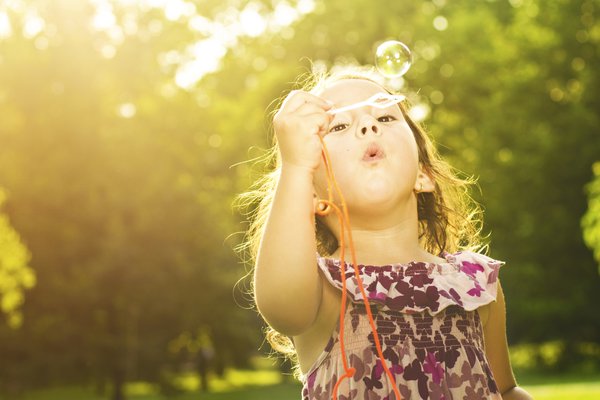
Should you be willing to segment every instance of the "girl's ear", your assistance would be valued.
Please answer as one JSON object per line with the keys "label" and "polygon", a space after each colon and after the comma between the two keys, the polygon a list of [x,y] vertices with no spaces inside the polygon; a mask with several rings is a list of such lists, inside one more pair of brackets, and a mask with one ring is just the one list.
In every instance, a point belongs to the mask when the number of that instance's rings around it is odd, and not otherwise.
{"label": "girl's ear", "polygon": [[313,210],[314,214],[319,215],[318,212],[322,212],[321,213],[326,210],[327,206],[323,204],[324,203],[319,204],[320,199],[316,192],[313,192]]}
{"label": "girl's ear", "polygon": [[431,177],[425,170],[421,162],[419,162],[419,169],[417,177],[415,182],[414,189],[415,193],[427,192],[431,192],[435,191],[435,181]]}

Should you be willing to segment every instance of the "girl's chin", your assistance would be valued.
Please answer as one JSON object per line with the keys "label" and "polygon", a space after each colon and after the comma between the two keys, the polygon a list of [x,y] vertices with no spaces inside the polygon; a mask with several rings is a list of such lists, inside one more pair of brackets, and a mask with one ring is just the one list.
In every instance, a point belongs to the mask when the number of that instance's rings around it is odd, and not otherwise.
{"label": "girl's chin", "polygon": [[396,197],[400,195],[403,190],[402,187],[403,185],[399,182],[393,180],[385,179],[377,179],[377,176],[372,179],[363,180],[363,183],[359,189],[361,194],[365,195],[370,198],[384,199]]}
{"label": "girl's chin", "polygon": [[[383,176],[379,174],[370,174],[366,176],[357,171],[353,176],[346,174],[338,179],[340,187],[349,206],[354,205],[360,208],[365,209],[369,207],[377,207],[396,206],[400,203],[408,201],[412,193],[412,188],[406,186],[406,182],[400,182],[396,179],[390,179],[389,175]],[[326,182],[319,182],[315,187],[321,198],[326,199]]]}
{"label": "girl's chin", "polygon": [[389,207],[393,208],[396,207],[404,201],[408,201],[410,197],[410,193],[403,193],[400,187],[389,187],[391,186],[379,187],[376,185],[368,185],[364,190],[359,193],[352,194],[347,200],[350,206],[354,206],[361,209],[376,208],[379,210],[383,210]]}

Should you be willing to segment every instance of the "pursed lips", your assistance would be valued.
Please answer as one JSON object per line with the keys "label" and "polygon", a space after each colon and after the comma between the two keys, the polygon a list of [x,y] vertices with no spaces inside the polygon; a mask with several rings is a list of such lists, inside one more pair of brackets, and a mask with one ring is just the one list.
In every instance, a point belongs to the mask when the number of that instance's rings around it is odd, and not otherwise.
{"label": "pursed lips", "polygon": [[367,162],[372,161],[376,161],[385,158],[385,153],[381,147],[376,143],[371,143],[367,148],[363,154],[363,156],[362,160]]}

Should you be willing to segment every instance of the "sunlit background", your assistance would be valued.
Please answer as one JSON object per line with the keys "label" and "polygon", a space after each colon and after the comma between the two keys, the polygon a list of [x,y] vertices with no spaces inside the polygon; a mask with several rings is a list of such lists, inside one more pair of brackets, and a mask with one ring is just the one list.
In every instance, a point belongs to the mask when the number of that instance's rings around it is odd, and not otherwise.
{"label": "sunlit background", "polygon": [[415,60],[408,74],[389,83],[410,97],[412,116],[426,126],[444,156],[464,174],[478,177],[481,190],[472,194],[485,208],[485,232],[490,234],[490,256],[508,262],[500,274],[507,299],[508,335],[517,381],[539,399],[591,399],[600,397],[600,77],[600,0],[426,0],[404,1],[342,0],[321,1],[161,0],[3,0],[0,6],[0,397],[4,399],[300,399],[300,385],[290,376],[289,365],[266,357],[271,350],[263,338],[263,323],[251,306],[249,269],[233,251],[247,226],[244,215],[232,208],[233,200],[259,176],[262,167],[253,162],[270,145],[270,112],[300,74],[343,64],[372,65],[375,47],[384,40],[399,39],[412,49]]}

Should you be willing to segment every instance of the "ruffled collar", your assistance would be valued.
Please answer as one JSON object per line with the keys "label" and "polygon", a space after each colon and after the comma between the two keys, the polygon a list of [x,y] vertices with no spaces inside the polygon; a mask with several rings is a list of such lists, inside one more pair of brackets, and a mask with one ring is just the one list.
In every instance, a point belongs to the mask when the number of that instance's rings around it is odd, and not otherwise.
{"label": "ruffled collar", "polygon": [[[420,261],[412,261],[405,263],[394,263],[381,265],[367,264],[357,264],[358,269],[367,273],[372,271],[379,272],[401,272],[405,275],[410,275],[427,272],[432,273],[435,269],[438,273],[451,272],[455,272],[460,269],[460,265],[457,261],[457,256],[461,255],[464,251],[459,251],[455,253],[451,253],[444,251],[439,255],[447,261],[439,263]],[[339,259],[317,255],[319,263],[328,267],[334,267],[339,269],[340,263]],[[353,271],[352,262],[345,259],[345,268]]]}
{"label": "ruffled collar", "polygon": [[[460,251],[455,253],[441,253],[446,262],[442,263],[415,261],[377,266],[358,264],[359,275],[369,301],[381,307],[408,313],[413,313],[425,311],[435,314],[451,305],[457,305],[469,311],[496,300],[498,269],[505,263],[481,254],[469,251]],[[340,260],[318,256],[318,266],[330,283],[337,288],[343,290]],[[346,288],[349,299],[355,303],[363,303],[363,297],[351,262],[345,262],[344,269],[346,280]]]}

